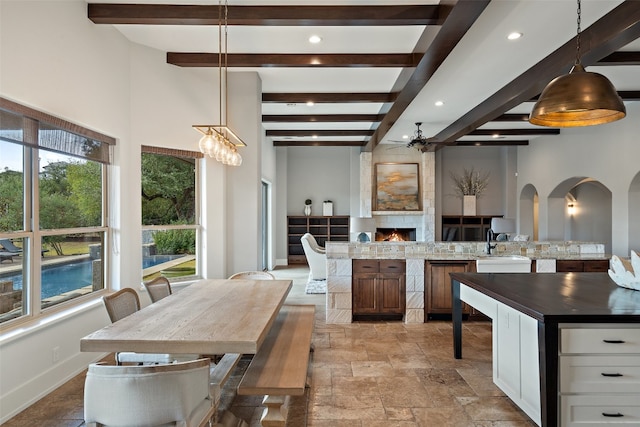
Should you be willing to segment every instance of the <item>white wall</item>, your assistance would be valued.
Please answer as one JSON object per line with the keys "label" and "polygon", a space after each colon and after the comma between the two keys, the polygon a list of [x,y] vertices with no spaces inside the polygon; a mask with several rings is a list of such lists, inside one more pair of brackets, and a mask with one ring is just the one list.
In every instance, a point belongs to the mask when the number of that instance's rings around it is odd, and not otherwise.
{"label": "white wall", "polygon": [[[140,145],[151,145],[196,151],[199,134],[191,128],[193,124],[217,124],[216,72],[168,66],[163,52],[130,43],[112,27],[96,25],[87,19],[85,0],[57,1],[0,0],[0,96],[65,119],[116,138],[109,190],[110,197],[111,255],[108,262],[109,282],[112,289],[139,285],[141,273]],[[213,278],[226,277],[230,271],[242,268],[253,269],[259,264],[259,209],[263,131],[260,124],[260,82],[256,73],[230,73],[230,126],[238,125],[238,131],[249,146],[241,151],[244,161],[243,166],[232,171],[209,157],[201,161],[202,210],[204,267],[203,276]],[[79,338],[109,323],[105,310],[98,300],[56,319],[47,318],[37,324],[25,324],[13,337],[3,334],[0,338],[0,422],[3,422],[86,368],[87,364],[102,355],[79,352]],[[52,363],[52,348],[60,346],[60,362]]]}
{"label": "white wall", "polygon": [[536,138],[529,146],[518,147],[518,175],[517,194],[519,195],[525,185],[531,184],[537,189],[539,197],[539,240],[547,239],[553,223],[559,219],[549,216],[553,209],[548,197],[557,185],[573,177],[589,177],[598,181],[612,192],[612,253],[621,256],[629,256],[629,234],[631,229],[638,229],[640,213],[629,211],[629,193],[633,179],[640,170],[640,145],[637,141],[638,130],[637,125],[640,115],[640,103],[634,102],[627,105],[627,117],[620,121],[603,125],[562,130],[560,136]]}

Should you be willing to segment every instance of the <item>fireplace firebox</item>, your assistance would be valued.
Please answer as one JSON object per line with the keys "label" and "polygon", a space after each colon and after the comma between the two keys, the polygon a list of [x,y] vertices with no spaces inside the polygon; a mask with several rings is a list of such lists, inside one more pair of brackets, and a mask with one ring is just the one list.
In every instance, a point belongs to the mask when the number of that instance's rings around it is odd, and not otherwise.
{"label": "fireplace firebox", "polygon": [[376,228],[375,241],[416,241],[416,228]]}

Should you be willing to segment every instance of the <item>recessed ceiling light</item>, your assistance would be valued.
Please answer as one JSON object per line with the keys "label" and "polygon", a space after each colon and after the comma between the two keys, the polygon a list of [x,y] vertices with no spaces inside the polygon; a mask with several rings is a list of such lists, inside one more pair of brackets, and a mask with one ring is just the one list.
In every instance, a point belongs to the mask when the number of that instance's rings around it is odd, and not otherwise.
{"label": "recessed ceiling light", "polygon": [[517,32],[511,32],[507,37],[508,40],[516,40],[522,37],[523,35],[523,33]]}
{"label": "recessed ceiling light", "polygon": [[317,139],[318,137],[318,135],[314,135],[316,134],[312,135],[312,139]]}
{"label": "recessed ceiling light", "polygon": [[444,102],[440,100],[439,100],[434,103],[434,105],[439,107],[444,105]]}
{"label": "recessed ceiling light", "polygon": [[403,134],[402,139],[409,139],[409,136],[408,135],[404,135]]}
{"label": "recessed ceiling light", "polygon": [[496,134],[498,133],[492,135],[493,140],[494,139],[496,139],[500,138],[500,134]]}
{"label": "recessed ceiling light", "polygon": [[308,107],[311,107],[315,105],[316,104],[312,101],[307,101],[306,104]]}
{"label": "recessed ceiling light", "polygon": [[322,39],[320,36],[317,35],[313,35],[309,37],[308,41],[313,44],[321,43]]}

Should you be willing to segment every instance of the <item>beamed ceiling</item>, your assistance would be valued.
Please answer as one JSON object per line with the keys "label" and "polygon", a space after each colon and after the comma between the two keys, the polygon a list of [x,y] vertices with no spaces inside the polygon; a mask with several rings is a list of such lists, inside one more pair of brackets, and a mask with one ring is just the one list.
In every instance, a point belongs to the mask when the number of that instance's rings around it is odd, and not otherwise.
{"label": "beamed ceiling", "polygon": [[[435,141],[430,150],[452,145],[477,146],[526,145],[540,135],[557,135],[562,131],[530,125],[526,118],[541,90],[550,80],[569,71],[576,58],[576,3],[572,0],[433,0],[429,1],[355,0],[334,1],[270,0],[229,0],[228,71],[258,71],[263,83],[263,125],[274,146],[360,146],[369,151],[379,144],[407,145],[404,135],[413,136],[416,122],[422,122],[423,134]],[[180,67],[218,67],[218,1],[176,5],[166,1],[131,4],[121,1],[88,4],[88,18],[97,25],[113,25],[131,41],[165,51],[167,63]],[[640,0],[582,0],[581,60],[588,70],[607,75],[625,102],[640,102]],[[515,30],[524,36],[512,42],[505,37]],[[315,34],[323,38],[319,44],[310,44],[307,37]],[[439,99],[444,105],[434,106]]]}

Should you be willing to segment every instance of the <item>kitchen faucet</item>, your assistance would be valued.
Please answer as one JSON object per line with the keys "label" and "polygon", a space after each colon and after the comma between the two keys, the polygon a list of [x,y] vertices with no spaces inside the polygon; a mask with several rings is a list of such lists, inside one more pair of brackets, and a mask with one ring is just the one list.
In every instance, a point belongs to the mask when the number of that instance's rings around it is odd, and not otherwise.
{"label": "kitchen faucet", "polygon": [[486,251],[487,255],[491,255],[491,250],[496,248],[496,245],[491,245],[491,241],[494,233],[492,229],[488,229],[487,232],[487,242]]}

